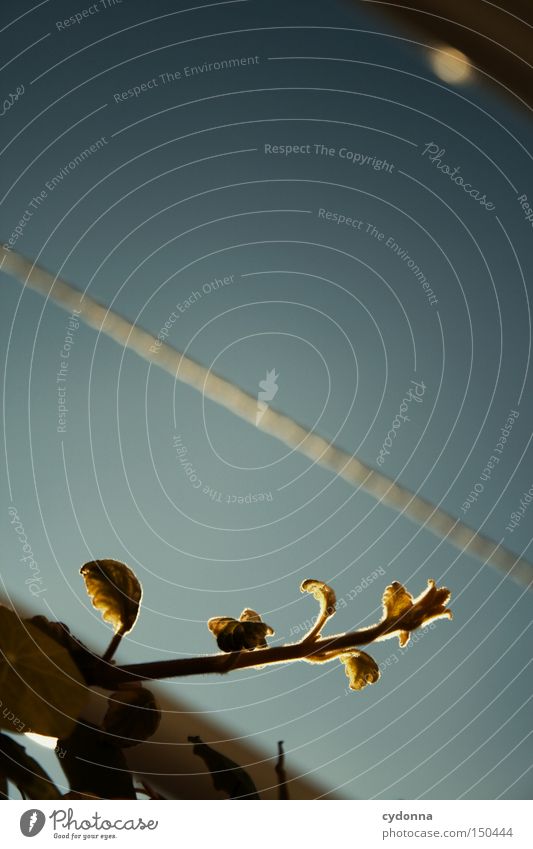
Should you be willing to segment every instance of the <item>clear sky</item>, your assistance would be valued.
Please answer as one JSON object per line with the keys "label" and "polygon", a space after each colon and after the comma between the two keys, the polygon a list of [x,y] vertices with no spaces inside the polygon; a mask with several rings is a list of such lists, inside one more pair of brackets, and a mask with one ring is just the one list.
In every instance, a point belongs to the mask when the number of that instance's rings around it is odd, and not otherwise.
{"label": "clear sky", "polygon": [[[271,369],[278,375],[274,406],[376,467],[382,448],[382,471],[530,559],[532,507],[519,502],[532,485],[532,382],[530,369],[531,225],[522,195],[533,197],[530,120],[507,101],[474,80],[457,88],[434,76],[423,49],[354,4],[314,0],[215,3],[125,0],[64,23],[74,12],[71,2],[44,2],[3,32],[4,54],[14,58],[3,72],[2,97],[18,92],[2,116],[2,239],[155,334],[167,326],[169,342],[255,395]],[[2,590],[15,601],[70,624],[83,640],[103,649],[110,637],[86,597],[78,571],[84,561],[105,556],[127,561],[144,583],[141,621],[118,652],[121,663],[209,652],[214,649],[207,618],[255,607],[276,630],[273,642],[294,640],[317,606],[298,589],[307,576],[328,580],[344,602],[331,625],[333,632],[376,621],[385,584],[400,579],[416,596],[431,577],[453,590],[454,622],[441,621],[405,651],[389,640],[374,648],[383,678],[361,693],[348,693],[342,665],[274,667],[213,679],[169,681],[167,691],[230,731],[271,751],[284,738],[291,768],[346,798],[530,798],[531,594],[327,473],[83,324],[77,328],[59,308],[0,275],[0,326],[5,369]],[[40,567],[42,593],[32,599],[7,508],[16,506]],[[393,440],[386,438],[406,396],[408,410]],[[518,412],[501,452],[494,452],[512,410]],[[407,392],[416,385],[425,387],[416,401]],[[59,398],[68,409],[59,422]]]}

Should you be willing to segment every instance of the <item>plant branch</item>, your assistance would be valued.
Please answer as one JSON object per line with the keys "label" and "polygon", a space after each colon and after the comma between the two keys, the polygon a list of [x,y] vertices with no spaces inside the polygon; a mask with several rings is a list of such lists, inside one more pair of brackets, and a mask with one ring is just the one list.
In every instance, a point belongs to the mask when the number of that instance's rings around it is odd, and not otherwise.
{"label": "plant branch", "polygon": [[224,673],[228,671],[303,660],[313,662],[326,662],[333,659],[339,654],[376,641],[397,635],[403,629],[399,621],[386,620],[368,628],[318,639],[311,644],[302,642],[269,647],[252,651],[224,653],[188,658],[181,658],[120,666],[111,666],[99,659],[92,666],[89,684],[97,685],[107,689],[114,689],[121,683],[135,681],[155,680],[192,675],[216,673]]}
{"label": "plant branch", "polygon": [[124,635],[120,631],[114,635],[107,649],[102,657],[102,661],[108,662],[112,659]]}

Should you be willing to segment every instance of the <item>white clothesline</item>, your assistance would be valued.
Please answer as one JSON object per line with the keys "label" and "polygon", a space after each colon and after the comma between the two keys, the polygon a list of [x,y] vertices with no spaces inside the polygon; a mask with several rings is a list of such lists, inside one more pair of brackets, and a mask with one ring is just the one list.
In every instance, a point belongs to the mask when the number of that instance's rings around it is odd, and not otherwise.
{"label": "white clothesline", "polygon": [[353,486],[361,488],[385,505],[393,508],[457,548],[500,570],[522,585],[533,587],[533,566],[500,544],[478,533],[457,519],[318,435],[310,432],[289,417],[267,406],[257,425],[257,398],[217,375],[187,356],[107,308],[61,279],[16,253],[0,246],[0,267],[2,271],[69,311],[78,310],[84,322],[151,363],[165,370],[176,379],[196,389],[205,397],[226,408],[236,415],[305,456],[311,461],[341,477]]}

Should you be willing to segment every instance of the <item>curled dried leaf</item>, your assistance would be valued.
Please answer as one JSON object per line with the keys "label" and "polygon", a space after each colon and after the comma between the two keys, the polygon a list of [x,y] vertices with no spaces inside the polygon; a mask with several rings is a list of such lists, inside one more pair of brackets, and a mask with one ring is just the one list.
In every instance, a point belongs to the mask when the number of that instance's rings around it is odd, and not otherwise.
{"label": "curled dried leaf", "polygon": [[386,588],[383,597],[383,607],[384,615],[382,621],[390,623],[386,633],[398,633],[399,641],[401,646],[407,644],[411,632],[425,625],[431,621],[441,618],[452,618],[452,612],[446,607],[451,595],[450,591],[445,587],[437,588],[435,581],[430,579],[427,588],[415,600],[400,582],[394,582]]}
{"label": "curled dried leaf", "polygon": [[274,630],[268,625],[262,621],[260,615],[253,610],[244,609],[239,620],[228,617],[215,617],[209,620],[207,624],[209,629],[217,639],[217,644],[222,651],[229,652],[246,650],[250,651],[259,648],[265,648],[267,644],[265,638],[274,634]]}
{"label": "curled dried leaf", "polygon": [[[411,609],[413,601],[413,597],[400,582],[395,581],[385,589],[382,600],[383,604],[384,619],[395,620],[405,614]],[[401,648],[409,642],[410,635],[408,630],[400,630],[398,633],[399,643]]]}
{"label": "curled dried leaf", "polygon": [[112,625],[116,634],[123,635],[131,631],[137,619],[142,595],[142,587],[136,576],[127,565],[119,561],[111,559],[105,559],[88,562],[79,570],[84,579],[87,591],[94,607],[100,611],[103,619]]}
{"label": "curled dried leaf", "polygon": [[208,620],[207,624],[208,628],[217,639],[219,634],[223,632],[225,628],[229,623],[238,621],[231,617],[213,617]]}
{"label": "curled dried leaf", "polygon": [[413,601],[413,597],[400,582],[394,581],[391,585],[387,586],[383,595],[383,602],[384,618],[395,619],[408,611],[412,607]]}
{"label": "curled dried leaf", "polygon": [[246,607],[242,612],[239,618],[240,622],[244,621],[261,622],[262,620],[260,614],[253,610]]}
{"label": "curled dried leaf", "polygon": [[349,685],[351,690],[361,690],[366,686],[377,682],[380,676],[379,668],[376,662],[371,656],[364,652],[360,651],[355,651],[349,654],[341,655],[339,659],[345,666],[345,671],[346,675],[349,679]]}
{"label": "curled dried leaf", "polygon": [[148,689],[138,686],[129,688],[125,687],[111,694],[108,701],[109,706],[102,724],[102,730],[111,736],[107,739],[111,744],[123,748],[134,746],[153,736],[160,724],[161,714],[154,696]]}
{"label": "curled dried leaf", "polygon": [[319,601],[322,611],[330,616],[335,612],[336,599],[336,595],[332,587],[321,581],[314,579],[308,579],[303,581],[300,588],[302,592],[312,593],[316,600]]}
{"label": "curled dried leaf", "polygon": [[334,590],[328,585],[321,581],[313,579],[308,579],[303,581],[300,588],[301,592],[306,592],[311,593],[320,604],[320,610],[314,626],[304,637],[304,641],[314,639],[319,636],[323,627],[329,618],[334,615],[336,608],[336,596]]}

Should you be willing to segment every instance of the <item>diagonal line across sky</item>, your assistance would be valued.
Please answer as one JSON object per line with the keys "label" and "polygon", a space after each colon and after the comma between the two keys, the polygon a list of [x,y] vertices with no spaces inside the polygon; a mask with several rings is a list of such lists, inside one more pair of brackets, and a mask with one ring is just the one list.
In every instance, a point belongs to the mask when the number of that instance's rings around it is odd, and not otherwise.
{"label": "diagonal line across sky", "polygon": [[195,389],[208,399],[224,407],[237,416],[306,457],[311,461],[337,475],[353,486],[362,489],[386,506],[392,508],[458,549],[492,566],[521,585],[533,588],[533,565],[503,546],[501,541],[495,541],[479,533],[448,513],[384,475],[321,436],[308,430],[288,416],[268,406],[257,422],[257,398],[212,371],[85,294],[61,278],[49,272],[17,253],[0,247],[0,270],[69,311],[76,310],[84,322],[147,361],[163,369],[179,381]]}

